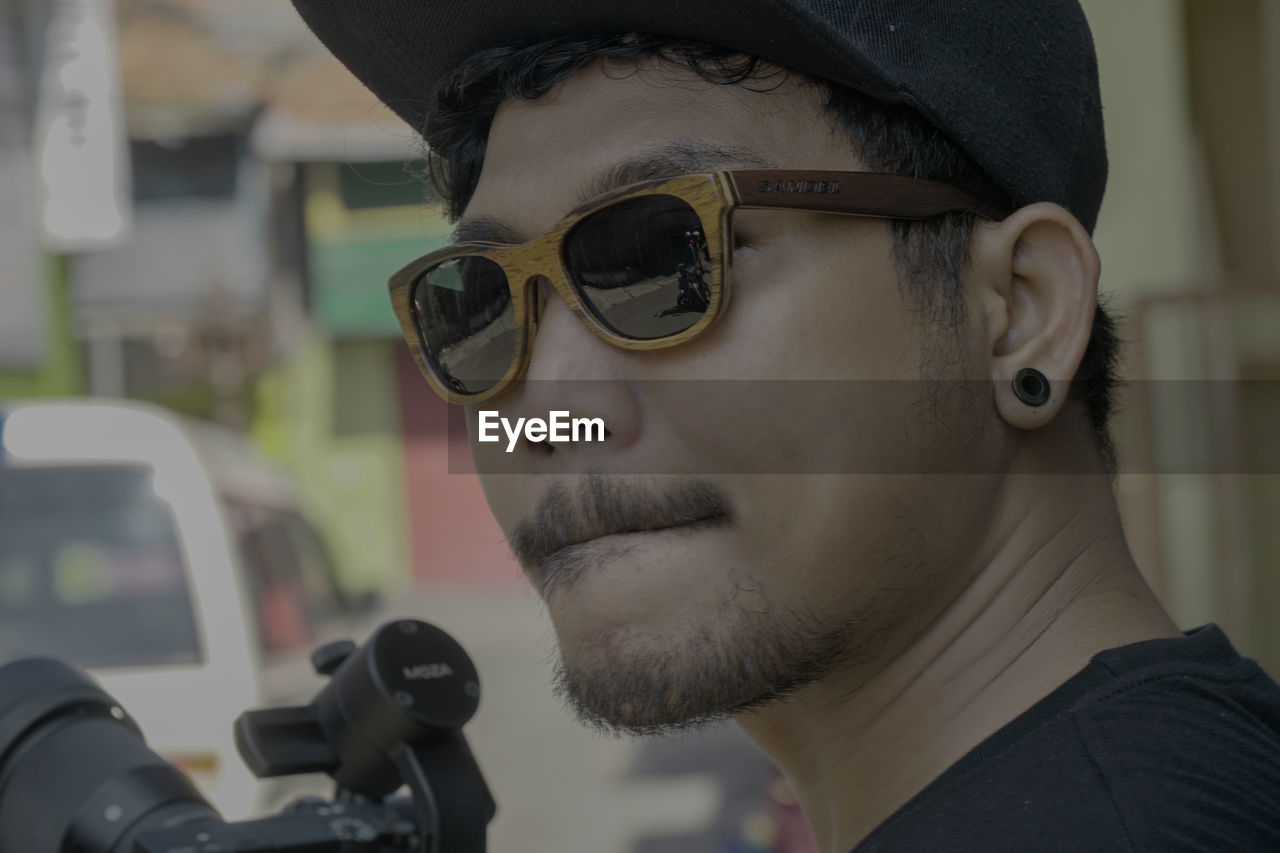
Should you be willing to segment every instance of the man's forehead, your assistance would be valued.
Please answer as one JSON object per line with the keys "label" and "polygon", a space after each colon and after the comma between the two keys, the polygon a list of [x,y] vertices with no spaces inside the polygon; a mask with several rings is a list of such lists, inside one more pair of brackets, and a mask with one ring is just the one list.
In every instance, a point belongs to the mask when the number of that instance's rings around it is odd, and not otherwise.
{"label": "man's forehead", "polygon": [[[458,237],[511,243],[513,237],[530,238],[583,204],[628,184],[686,173],[739,168],[768,168],[803,164],[812,168],[851,168],[847,160],[839,164],[815,161],[814,127],[822,121],[822,99],[809,87],[787,82],[764,91],[706,81],[687,70],[650,67],[622,75],[596,66],[582,71],[537,100],[504,100],[493,120],[479,183],[459,227]],[[523,214],[536,204],[540,215],[554,207],[554,218],[539,216],[535,234]],[[506,229],[495,228],[494,219],[505,220]]]}
{"label": "man's forehead", "polygon": [[[776,164],[759,153],[745,146],[730,146],[693,138],[684,138],[666,142],[613,163],[584,176],[580,190],[576,193],[574,207],[581,206],[626,186],[650,180],[691,173],[751,167],[760,168],[774,168]],[[525,242],[536,235],[523,234],[513,225],[496,214],[465,215],[454,230],[453,242],[489,242],[515,244]]]}

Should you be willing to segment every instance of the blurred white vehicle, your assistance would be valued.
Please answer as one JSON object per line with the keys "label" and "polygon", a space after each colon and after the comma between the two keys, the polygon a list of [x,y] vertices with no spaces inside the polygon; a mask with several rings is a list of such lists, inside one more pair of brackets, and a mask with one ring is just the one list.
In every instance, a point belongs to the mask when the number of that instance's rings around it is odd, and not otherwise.
{"label": "blurred white vehicle", "polygon": [[244,767],[234,747],[231,722],[248,707],[303,698],[321,684],[308,671],[306,656],[312,644],[340,633],[357,607],[339,593],[322,539],[300,513],[288,481],[264,466],[234,434],[182,420],[155,407],[123,402],[64,401],[0,405],[0,660],[39,654],[60,657],[85,667],[135,718],[152,748],[184,769],[228,820],[246,817],[280,800],[273,783],[259,783]]}

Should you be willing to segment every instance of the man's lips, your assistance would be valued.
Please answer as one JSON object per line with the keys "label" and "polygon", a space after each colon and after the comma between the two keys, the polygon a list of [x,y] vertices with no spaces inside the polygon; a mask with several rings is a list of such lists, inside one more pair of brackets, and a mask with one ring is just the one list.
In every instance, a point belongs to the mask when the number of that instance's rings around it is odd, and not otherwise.
{"label": "man's lips", "polygon": [[705,481],[684,481],[668,484],[659,490],[601,475],[590,475],[576,482],[574,489],[566,482],[554,482],[545,492],[532,513],[515,526],[508,538],[513,552],[527,572],[545,568],[549,557],[557,556],[553,563],[562,563],[570,550],[610,536],[666,531],[713,523],[732,524],[734,514],[728,499],[715,485]]}
{"label": "man's lips", "polygon": [[563,538],[562,545],[534,562],[524,562],[526,574],[545,600],[549,601],[558,594],[573,586],[584,576],[607,565],[625,554],[635,554],[637,549],[661,544],[643,541],[646,534],[673,534],[732,523],[729,515],[709,514],[698,518],[685,518],[665,524],[622,525]]}
{"label": "man's lips", "polygon": [[700,526],[712,526],[711,523],[728,521],[725,516],[708,514],[704,517],[677,521],[673,523],[658,525],[630,526],[584,534],[580,537],[569,537],[562,545],[546,555],[538,562],[579,547],[610,537],[650,533],[658,533],[676,530],[688,529]]}

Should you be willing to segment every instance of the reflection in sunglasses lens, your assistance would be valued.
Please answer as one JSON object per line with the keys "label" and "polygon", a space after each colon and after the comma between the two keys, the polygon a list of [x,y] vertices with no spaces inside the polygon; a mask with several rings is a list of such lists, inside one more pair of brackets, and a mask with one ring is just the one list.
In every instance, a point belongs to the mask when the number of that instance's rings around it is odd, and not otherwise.
{"label": "reflection in sunglasses lens", "polygon": [[653,195],[621,201],[583,219],[564,240],[564,261],[572,282],[596,319],[615,333],[636,340],[652,340],[674,335],[693,327],[708,309],[712,276],[710,254],[699,216],[686,202],[673,196]]}
{"label": "reflection in sunglasses lens", "polygon": [[437,377],[454,392],[472,394],[488,390],[501,380],[516,357],[516,322],[506,275],[498,264],[483,257],[467,256],[446,261],[429,270],[414,285],[412,300],[427,359]]}

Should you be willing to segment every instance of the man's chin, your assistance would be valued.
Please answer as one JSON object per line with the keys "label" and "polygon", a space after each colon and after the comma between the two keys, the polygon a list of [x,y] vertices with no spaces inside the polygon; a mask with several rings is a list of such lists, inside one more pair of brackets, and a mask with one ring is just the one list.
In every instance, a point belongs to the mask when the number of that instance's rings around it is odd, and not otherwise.
{"label": "man's chin", "polygon": [[554,684],[555,692],[582,723],[612,735],[663,735],[689,730],[764,708],[823,678],[842,660],[851,643],[855,620],[824,625],[812,619],[785,622],[742,611],[718,621],[716,633],[700,630],[684,634],[673,625],[661,630],[645,630],[635,627],[595,633],[557,630],[560,640]]}
{"label": "man's chin", "polygon": [[582,724],[612,736],[653,737],[688,731],[734,716],[739,704],[756,704],[725,702],[725,697],[710,697],[703,691],[688,692],[668,677],[671,673],[658,666],[656,672],[641,673],[636,665],[643,662],[633,660],[626,670],[575,666],[561,652],[554,678],[554,692]]}

